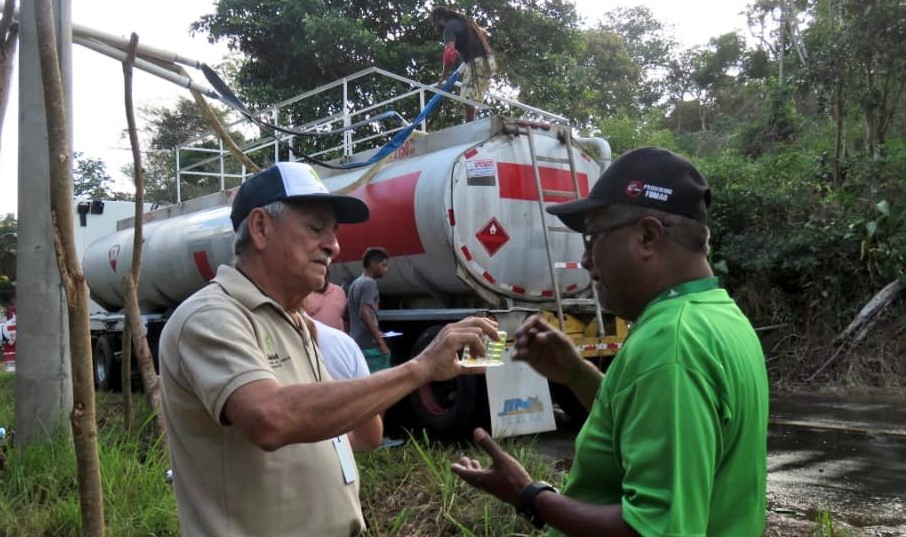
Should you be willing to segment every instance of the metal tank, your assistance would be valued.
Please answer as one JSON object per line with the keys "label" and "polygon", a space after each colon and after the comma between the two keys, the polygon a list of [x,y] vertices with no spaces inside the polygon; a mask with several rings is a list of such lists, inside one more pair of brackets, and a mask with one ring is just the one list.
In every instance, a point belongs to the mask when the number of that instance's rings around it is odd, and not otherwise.
{"label": "metal tank", "polygon": [[[341,226],[339,234],[340,253],[330,271],[333,282],[350,281],[362,272],[361,257],[367,246],[382,246],[391,254],[390,272],[379,282],[382,294],[438,296],[477,295],[492,303],[511,298],[515,304],[552,301],[553,290],[543,227],[562,226],[556,218],[541,212],[527,129],[530,130],[545,203],[566,201],[575,197],[565,137],[568,128],[519,125],[495,117],[411,139],[375,171],[368,166],[353,171],[319,170],[329,190],[343,192],[365,200],[373,214],[367,223]],[[233,235],[228,205],[145,223],[139,298],[143,312],[163,311],[172,307],[203,286],[213,275],[218,264],[231,262]],[[113,311],[123,306],[124,277],[131,268],[132,232],[129,228],[98,240],[87,249],[82,263],[93,299]],[[552,256],[562,267],[577,268],[583,251],[582,239],[577,233],[549,232]],[[586,195],[604,165],[579,147],[571,146],[580,196]],[[588,288],[589,278],[583,270],[558,270],[559,290],[566,296]],[[604,141],[596,138],[593,142],[609,159],[609,149]],[[230,201],[230,192],[220,195],[222,204]]]}
{"label": "metal tank", "polygon": [[[223,206],[156,221],[146,222],[143,227],[144,236],[138,294],[142,313],[163,312],[173,307],[202,287],[213,277],[218,265],[231,262],[233,258],[232,249],[234,233],[229,217],[231,207]],[[115,311],[124,307],[125,277],[131,270],[133,243],[133,230],[129,228],[100,238],[87,247],[82,261],[84,273],[93,299],[109,311]]]}
{"label": "metal tank", "polygon": [[[523,133],[530,128],[545,203],[566,201],[576,198],[565,139],[570,130],[543,125],[528,126],[493,118],[487,121],[466,124],[409,142],[397,152],[397,159],[385,165],[365,185],[356,185],[362,171],[325,173],[325,182],[332,191],[343,190],[366,201],[373,212],[368,223],[340,227],[341,254],[331,269],[331,280],[350,280],[362,273],[361,256],[368,246],[383,246],[392,256],[389,273],[380,281],[381,293],[391,295],[439,294],[448,295],[483,293],[486,298],[508,298],[517,303],[550,302],[554,294],[545,243],[544,226],[564,228],[557,218],[541,212],[528,137]],[[584,249],[579,233],[549,232],[553,260],[566,268],[577,269]],[[604,162],[595,159],[580,147],[571,146],[581,198],[598,178]],[[589,279],[583,270],[558,270],[560,293],[570,295],[588,287]],[[603,139],[589,141],[609,159],[609,147]]]}

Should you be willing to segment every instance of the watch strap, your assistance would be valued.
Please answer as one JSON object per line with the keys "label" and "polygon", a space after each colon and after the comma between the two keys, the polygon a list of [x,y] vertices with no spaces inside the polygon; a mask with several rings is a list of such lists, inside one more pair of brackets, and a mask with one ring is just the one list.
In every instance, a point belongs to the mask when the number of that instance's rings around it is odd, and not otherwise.
{"label": "watch strap", "polygon": [[535,481],[526,486],[521,493],[517,508],[517,512],[531,522],[536,528],[540,529],[544,527],[545,523],[541,516],[535,510],[535,502],[536,498],[541,492],[548,491],[558,493],[557,489],[548,483],[543,481]]}

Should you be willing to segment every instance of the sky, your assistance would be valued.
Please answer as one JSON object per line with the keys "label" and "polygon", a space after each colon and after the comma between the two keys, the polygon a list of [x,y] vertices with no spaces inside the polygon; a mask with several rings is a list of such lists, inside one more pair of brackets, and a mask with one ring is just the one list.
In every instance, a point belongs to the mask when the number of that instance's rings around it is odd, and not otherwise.
{"label": "sky", "polygon": [[[138,34],[139,42],[174,52],[212,65],[220,62],[228,52],[225,43],[210,44],[203,35],[189,35],[189,25],[203,15],[213,12],[214,0],[72,0],[72,23],[126,38],[133,32]],[[73,150],[92,158],[100,158],[106,162],[108,173],[121,181],[120,167],[132,163],[128,139],[121,138],[126,125],[122,68],[120,62],[74,44],[72,50],[73,96]],[[712,37],[734,30],[744,30],[745,22],[742,12],[749,0],[695,0],[684,2],[673,0],[576,0],[577,11],[590,26],[606,12],[617,7],[647,6],[658,19],[673,27],[675,37],[685,47],[704,44]],[[16,71],[0,144],[0,216],[10,213],[17,214],[18,104],[18,75]],[[133,84],[134,107],[172,105],[179,96],[191,97],[188,90],[135,69]],[[195,80],[204,80],[200,73],[191,73]]]}

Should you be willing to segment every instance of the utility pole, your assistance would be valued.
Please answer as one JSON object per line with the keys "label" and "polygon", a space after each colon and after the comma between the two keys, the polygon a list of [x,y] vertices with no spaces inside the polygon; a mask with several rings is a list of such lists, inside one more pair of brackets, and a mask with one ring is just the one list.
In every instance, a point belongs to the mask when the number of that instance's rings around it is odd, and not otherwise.
{"label": "utility pole", "polygon": [[[19,86],[18,217],[17,280],[17,365],[15,378],[16,436],[17,446],[26,446],[30,442],[57,432],[70,435],[69,416],[73,404],[67,309],[54,244],[54,229],[51,217],[48,135],[34,6],[34,2],[23,2],[20,9]],[[71,46],[71,0],[55,0],[54,5],[58,50],[72,140]]]}

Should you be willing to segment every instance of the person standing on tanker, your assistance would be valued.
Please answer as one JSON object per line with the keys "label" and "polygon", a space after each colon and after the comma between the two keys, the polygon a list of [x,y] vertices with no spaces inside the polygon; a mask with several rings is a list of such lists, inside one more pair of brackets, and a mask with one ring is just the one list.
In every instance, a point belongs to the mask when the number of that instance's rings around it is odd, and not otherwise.
{"label": "person standing on tanker", "polygon": [[363,257],[363,273],[353,281],[348,290],[347,307],[350,335],[361,348],[372,373],[391,367],[392,357],[379,326],[378,317],[380,298],[377,283],[389,270],[389,253],[382,248],[375,247],[367,249]]}
{"label": "person standing on tanker", "polygon": [[173,484],[182,535],[189,536],[248,537],[349,537],[364,532],[357,471],[346,433],[367,425],[373,417],[425,383],[453,378],[463,372],[456,353],[465,345],[480,347],[482,335],[496,335],[496,324],[486,319],[468,319],[447,326],[422,354],[399,366],[358,380],[333,381],[312,338],[311,321],[299,311],[306,296],[323,285],[330,261],[338,255],[337,224],[365,222],[370,214],[365,203],[355,198],[330,194],[311,167],[301,163],[279,163],[249,178],[238,190],[232,204],[231,220],[235,235],[233,266],[221,265],[211,283],[188,298],[173,312],[160,337],[160,361],[163,416],[166,420],[175,479]]}
{"label": "person standing on tanker", "polygon": [[632,331],[604,376],[591,362],[583,360],[567,337],[536,316],[517,330],[515,359],[524,361],[550,380],[567,385],[591,413],[576,439],[575,455],[562,494],[544,482],[535,482],[515,459],[501,450],[483,429],[475,430],[475,440],[492,457],[489,469],[467,457],[452,465],[452,470],[469,483],[511,503],[537,526],[550,525],[549,535],[676,536],[760,536],[764,530],[766,510],[766,456],[768,409],[768,383],[762,347],[750,322],[714,277],[708,261],[707,209],[712,195],[705,179],[689,161],[665,149],[649,147],[626,152],[605,171],[586,198],[547,208],[570,228],[583,234],[585,245],[583,265],[591,275],[603,307],[632,322]]}
{"label": "person standing on tanker", "polygon": [[[443,69],[440,84],[441,88],[456,68],[457,58],[467,65],[461,78],[460,96],[475,101],[482,102],[489,88],[491,78],[497,71],[496,61],[486,32],[476,24],[474,20],[448,7],[438,6],[431,11],[430,19],[442,36],[444,50],[442,59]],[[465,105],[465,121],[470,122],[475,119],[476,109],[474,105]]]}

